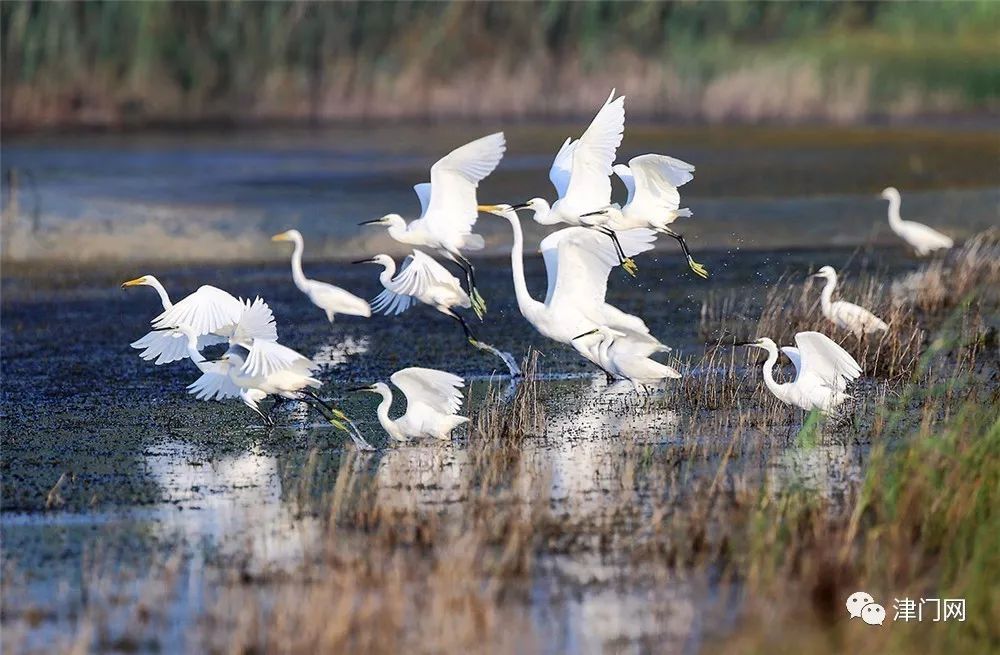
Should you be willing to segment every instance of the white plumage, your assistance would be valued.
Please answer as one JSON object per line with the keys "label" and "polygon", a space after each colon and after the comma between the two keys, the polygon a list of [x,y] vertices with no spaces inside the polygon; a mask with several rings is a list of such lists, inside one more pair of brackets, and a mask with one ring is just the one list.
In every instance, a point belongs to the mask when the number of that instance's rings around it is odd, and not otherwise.
{"label": "white plumage", "polygon": [[766,337],[744,345],[765,350],[768,356],[763,366],[763,373],[766,386],[781,402],[809,411],[818,410],[824,413],[830,413],[850,397],[846,392],[847,384],[861,376],[862,369],[855,359],[841,347],[826,336],[818,332],[801,332],[795,335],[796,348],[790,347],[781,348],[792,361],[796,369],[796,378],[790,383],[778,384],[773,377],[773,368],[779,356],[779,350],[774,341]]}
{"label": "white plumage", "polygon": [[813,276],[823,278],[827,281],[821,295],[821,309],[825,317],[839,327],[852,332],[855,336],[860,337],[865,334],[888,330],[888,325],[870,311],[858,305],[841,300],[832,301],[832,295],[837,283],[837,273],[831,266],[824,266]]}
{"label": "white plumage", "polygon": [[602,325],[590,331],[577,336],[574,341],[589,349],[604,370],[613,376],[628,380],[638,392],[644,385],[656,385],[666,379],[680,378],[681,374],[673,368],[652,359],[650,355],[670,349],[653,339],[639,337]]}
{"label": "white plumage", "polygon": [[183,333],[173,328],[182,322],[188,324],[195,332],[200,349],[227,341],[243,310],[243,304],[231,294],[212,286],[205,285],[175,304],[171,302],[167,291],[155,276],[145,275],[122,284],[122,289],[134,286],[148,286],[157,291],[164,311],[150,322],[155,329],[129,345],[141,351],[140,357],[148,361],[153,360],[158,366],[188,357],[187,339]]}
{"label": "white plumage", "polygon": [[404,261],[397,276],[395,261],[387,255],[381,254],[365,261],[381,265],[383,270],[379,277],[384,289],[372,302],[373,311],[390,315],[398,315],[405,311],[415,302],[426,304],[449,316],[455,317],[452,307],[469,308],[471,303],[468,295],[462,288],[459,280],[439,263],[422,251],[415,250]]}
{"label": "white plumage", "polygon": [[404,394],[407,404],[405,413],[397,419],[390,419],[389,414],[393,396],[391,389],[382,382],[356,389],[375,393],[381,396],[382,400],[377,409],[378,421],[393,440],[407,441],[413,438],[430,437],[447,441],[455,428],[469,421],[467,417],[457,415],[462,403],[463,379],[457,375],[434,369],[411,367],[396,372],[389,379]]}
{"label": "white plumage", "polygon": [[901,198],[898,190],[893,187],[888,187],[882,191],[882,197],[889,201],[888,216],[890,227],[893,231],[911,246],[919,256],[924,256],[934,251],[953,247],[954,243],[951,238],[927,226],[917,222],[902,219],[900,215]]}
{"label": "white plumage", "polygon": [[272,237],[272,241],[291,241],[294,245],[291,262],[293,280],[297,288],[307,296],[311,302],[324,311],[329,321],[333,322],[336,314],[342,314],[365,317],[371,317],[371,311],[368,302],[341,288],[325,282],[309,279],[305,277],[302,266],[302,258],[304,247],[304,239],[298,230],[292,229]]}

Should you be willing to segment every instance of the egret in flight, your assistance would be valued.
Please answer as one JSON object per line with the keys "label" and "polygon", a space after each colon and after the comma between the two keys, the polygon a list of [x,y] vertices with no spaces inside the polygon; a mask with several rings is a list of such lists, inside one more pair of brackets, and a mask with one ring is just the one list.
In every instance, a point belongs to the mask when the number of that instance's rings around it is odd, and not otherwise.
{"label": "egret in flight", "polygon": [[[626,313],[606,302],[607,283],[611,270],[619,264],[618,257],[606,239],[592,230],[581,227],[566,228],[550,234],[540,244],[545,263],[548,282],[545,302],[532,299],[526,283],[523,265],[523,234],[517,214],[510,205],[483,205],[480,210],[508,219],[513,231],[513,243],[511,249],[511,266],[517,304],[523,316],[544,336],[575,348],[586,358],[599,366],[600,362],[589,349],[573,341],[574,337],[603,324],[634,337],[660,344],[649,333],[649,329],[641,318]],[[647,229],[626,230],[618,235],[621,246],[628,257],[652,249],[656,234]]]}
{"label": "egret in flight", "polygon": [[122,283],[122,289],[137,286],[149,286],[158,293],[164,311],[151,321],[155,329],[129,345],[141,351],[140,357],[146,361],[153,360],[158,366],[188,357],[187,341],[183,333],[177,329],[168,330],[163,328],[175,327],[182,322],[188,324],[196,333],[199,349],[226,342],[231,335],[244,310],[244,304],[232,295],[213,286],[204,285],[174,305],[166,290],[154,275],[145,275]]}
{"label": "egret in flight", "polygon": [[581,343],[583,347],[591,349],[603,369],[615,377],[628,380],[637,392],[647,385],[654,386],[666,379],[680,378],[681,374],[675,369],[652,359],[650,355],[670,349],[651,339],[638,339],[624,332],[602,325],[574,337],[574,341]]}
{"label": "egret in flight", "polygon": [[888,325],[867,309],[852,303],[841,300],[832,302],[832,296],[837,283],[837,272],[830,266],[824,266],[812,276],[827,280],[821,295],[821,309],[824,316],[840,328],[850,331],[859,338],[865,334],[888,330]]}
{"label": "egret in flight", "polygon": [[304,239],[298,230],[292,229],[271,237],[273,241],[291,241],[294,245],[291,262],[293,280],[297,288],[305,294],[313,304],[322,309],[332,324],[336,314],[342,314],[365,317],[371,317],[371,310],[368,302],[339,287],[320,281],[312,280],[305,277],[302,267],[302,257],[304,246]]}
{"label": "egret in flight", "polygon": [[792,382],[780,384],[773,378],[773,368],[779,356],[778,348],[773,340],[765,337],[755,341],[738,345],[759,348],[767,351],[768,356],[763,365],[763,373],[766,386],[782,402],[809,411],[818,410],[827,415],[851,396],[846,393],[847,384],[861,376],[862,369],[855,359],[840,346],[823,334],[813,331],[796,333],[795,339],[796,347],[785,347],[781,349],[791,360],[796,370],[796,376]]}
{"label": "egret in flight", "polygon": [[378,421],[393,440],[404,442],[414,438],[431,437],[442,440],[449,440],[454,429],[470,420],[466,417],[457,415],[462,403],[463,378],[440,370],[416,367],[409,367],[396,372],[389,379],[405,395],[407,404],[405,413],[397,419],[390,419],[389,414],[393,396],[389,386],[381,382],[353,389],[352,391],[367,391],[380,395],[382,400],[377,409]]}
{"label": "egret in flight", "polygon": [[882,191],[881,197],[889,201],[888,216],[890,228],[913,248],[919,256],[924,256],[934,251],[942,249],[950,249],[955,244],[951,238],[927,226],[917,222],[902,219],[900,215],[901,196],[895,187],[888,187]]}
{"label": "egret in flight", "polygon": [[462,315],[456,312],[454,308],[470,308],[471,301],[458,279],[433,258],[419,250],[414,250],[404,261],[397,276],[395,260],[385,254],[379,254],[371,258],[353,262],[357,264],[372,263],[384,267],[378,278],[385,289],[372,302],[373,311],[390,315],[399,315],[417,302],[430,306],[459,323],[469,343],[478,349],[492,353],[501,359],[508,368],[512,376],[519,376],[522,372],[511,355],[483,342],[479,341]]}
{"label": "egret in flight", "polygon": [[616,164],[612,169],[626,186],[628,193],[627,202],[607,225],[616,230],[644,227],[666,235],[678,241],[692,271],[703,279],[708,277],[707,268],[695,261],[682,235],[674,231],[670,225],[679,218],[693,216],[689,208],[680,208],[679,187],[692,180],[695,166],[665,155],[645,154],[631,159],[628,165]]}
{"label": "egret in flight", "polygon": [[486,310],[486,305],[476,287],[474,267],[462,252],[480,250],[484,247],[484,239],[471,231],[477,220],[477,204],[476,191],[479,183],[497,168],[506,148],[503,132],[486,136],[459,147],[431,166],[431,182],[416,185],[414,189],[421,203],[421,216],[407,224],[399,214],[388,214],[378,219],[367,221],[361,225],[386,225],[390,236],[400,243],[432,249],[462,267],[467,279],[471,306],[481,319]]}
{"label": "egret in flight", "polygon": [[558,152],[550,170],[549,177],[559,196],[551,206],[545,199],[537,197],[514,207],[515,211],[524,208],[533,210],[534,221],[544,225],[561,223],[592,228],[609,236],[614,244],[620,262],[626,272],[634,276],[637,269],[634,262],[624,250],[616,233],[608,224],[621,214],[619,209],[611,204],[611,182],[612,166],[623,135],[625,118],[624,95],[615,99],[613,89],[607,100],[579,140],[567,138]]}

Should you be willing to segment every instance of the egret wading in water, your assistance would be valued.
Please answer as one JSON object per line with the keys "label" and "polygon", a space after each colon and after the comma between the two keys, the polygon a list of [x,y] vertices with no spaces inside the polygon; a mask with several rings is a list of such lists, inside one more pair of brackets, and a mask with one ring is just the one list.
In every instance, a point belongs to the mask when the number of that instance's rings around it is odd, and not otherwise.
{"label": "egret wading in water", "polygon": [[567,138],[558,152],[550,170],[549,177],[559,196],[551,206],[546,200],[537,197],[515,206],[513,210],[532,209],[534,220],[542,225],[565,224],[591,228],[610,237],[623,268],[628,274],[634,276],[637,270],[635,263],[624,250],[616,231],[609,226],[621,213],[619,208],[611,204],[611,182],[612,166],[623,135],[625,118],[624,95],[615,99],[614,88],[607,100],[579,140]]}
{"label": "egret wading in water", "polygon": [[817,272],[811,276],[827,280],[821,295],[821,309],[824,316],[838,327],[849,331],[859,338],[866,334],[888,330],[888,325],[870,311],[858,305],[841,300],[832,302],[832,296],[838,281],[836,270],[829,266],[824,266]]}
{"label": "egret wading in water", "polygon": [[[618,258],[610,243],[599,234],[584,227],[565,228],[549,235],[541,243],[548,281],[545,302],[534,300],[528,290],[523,267],[523,234],[518,216],[511,205],[481,205],[480,210],[505,218],[511,225],[513,232],[511,255],[512,274],[518,308],[527,321],[544,336],[574,348],[587,359],[611,374],[590,349],[574,341],[575,337],[600,325],[605,325],[627,334],[632,338],[665,347],[649,334],[649,329],[641,318],[626,313],[606,302],[607,283],[611,270],[618,265]],[[628,257],[652,249],[656,234],[648,229],[626,230],[619,235],[621,245]]]}
{"label": "egret wading in water", "polygon": [[628,197],[619,214],[613,217],[608,226],[618,230],[644,227],[666,235],[678,241],[692,271],[702,278],[708,278],[708,271],[704,266],[694,260],[683,236],[669,226],[679,218],[693,216],[689,208],[680,208],[679,187],[692,180],[695,166],[665,155],[645,154],[631,159],[628,165],[616,164],[612,169],[626,186]]}
{"label": "egret wading in water", "polygon": [[292,275],[295,286],[307,296],[312,303],[324,311],[328,319],[332,324],[336,314],[342,314],[365,317],[371,317],[371,310],[368,302],[339,287],[320,281],[312,280],[305,277],[302,267],[302,258],[304,247],[304,239],[298,230],[292,229],[273,236],[271,240],[276,242],[289,241],[294,244],[291,260]]}
{"label": "egret wading in water", "polygon": [[650,357],[657,352],[667,352],[669,348],[658,343],[643,339],[636,339],[624,332],[602,325],[574,337],[574,341],[592,349],[602,368],[612,375],[629,381],[637,392],[642,391],[645,386],[654,386],[666,379],[675,379],[683,377],[676,369],[656,361]]}
{"label": "egret wading in water", "polygon": [[175,304],[171,302],[169,294],[154,275],[144,275],[121,284],[122,289],[137,286],[148,286],[154,289],[159,296],[164,311],[150,322],[154,329],[139,339],[131,343],[131,347],[142,351],[139,356],[146,361],[154,360],[157,366],[186,358],[189,354],[185,334],[174,328],[181,322],[188,324],[195,332],[200,350],[214,344],[225,343],[231,335],[244,310],[244,304],[232,295],[213,286],[205,285]]}
{"label": "egret wading in water", "polygon": [[478,340],[467,322],[454,308],[470,308],[471,301],[458,279],[433,258],[419,250],[414,250],[404,261],[397,276],[395,260],[385,254],[379,254],[371,258],[354,262],[356,264],[376,264],[384,267],[378,278],[385,289],[372,302],[372,310],[387,315],[399,315],[418,302],[430,306],[459,323],[469,343],[478,349],[487,351],[499,357],[506,364],[512,376],[520,376],[520,370],[512,356]]}
{"label": "egret wading in water", "polygon": [[901,198],[898,190],[893,187],[888,187],[882,191],[881,197],[889,201],[888,216],[890,228],[913,248],[918,256],[924,256],[936,250],[949,249],[955,244],[951,238],[927,226],[917,222],[902,219],[900,215]]}
{"label": "egret wading in water", "polygon": [[781,349],[791,360],[796,370],[796,376],[792,382],[780,384],[773,378],[773,369],[779,355],[778,348],[774,341],[765,337],[752,342],[737,345],[758,348],[767,351],[768,356],[763,365],[763,374],[766,386],[781,402],[809,411],[818,410],[825,414],[829,414],[851,396],[846,393],[847,384],[860,376],[862,371],[860,366],[849,353],[826,336],[818,332],[800,332],[795,335],[796,347],[785,347]]}
{"label": "egret wading in water", "polygon": [[476,191],[479,183],[497,168],[506,148],[503,132],[477,139],[454,150],[431,167],[431,182],[416,185],[414,189],[421,203],[421,216],[407,224],[399,214],[388,214],[378,219],[364,222],[360,225],[386,225],[390,236],[400,243],[432,249],[460,266],[466,275],[471,306],[480,320],[486,311],[486,305],[476,286],[474,267],[462,252],[480,250],[484,247],[484,239],[471,231],[478,217]]}
{"label": "egret wading in water", "polygon": [[463,378],[443,371],[428,368],[410,367],[396,372],[389,379],[404,394],[407,404],[405,413],[397,419],[390,419],[389,412],[394,395],[388,385],[379,382],[372,385],[354,388],[350,391],[367,391],[380,395],[382,400],[377,409],[378,420],[389,436],[396,441],[404,442],[414,438],[430,437],[442,440],[449,440],[454,429],[470,420],[466,417],[457,415],[462,403]]}
{"label": "egret wading in water", "polygon": [[271,394],[278,397],[278,403],[286,401],[300,401],[309,404],[334,426],[348,433],[359,449],[372,450],[371,446],[365,441],[347,416],[321,399],[313,390],[321,387],[322,383],[312,375],[318,366],[308,358],[276,341],[276,328],[271,310],[261,298],[245,303],[245,311],[230,340],[228,350],[218,358],[206,359],[199,351],[194,330],[184,323],[177,327],[185,335],[190,358],[203,374],[187,389],[200,400],[215,400],[238,397],[259,416],[268,428],[274,425],[274,420],[260,409],[259,403]]}

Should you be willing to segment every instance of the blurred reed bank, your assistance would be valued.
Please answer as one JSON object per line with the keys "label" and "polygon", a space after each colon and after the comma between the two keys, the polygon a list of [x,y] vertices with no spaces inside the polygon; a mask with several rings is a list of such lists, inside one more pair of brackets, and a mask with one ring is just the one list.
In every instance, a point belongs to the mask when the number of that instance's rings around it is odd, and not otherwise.
{"label": "blurred reed bank", "polygon": [[491,2],[469,3],[403,2],[4,2],[2,6],[2,106],[4,131],[83,126],[120,127],[167,123],[297,121],[536,118],[581,116],[611,87],[627,90],[631,115],[721,121],[801,120],[856,121],[880,116],[903,117],[984,114],[997,110],[1000,84],[1000,9],[995,1],[976,2]]}

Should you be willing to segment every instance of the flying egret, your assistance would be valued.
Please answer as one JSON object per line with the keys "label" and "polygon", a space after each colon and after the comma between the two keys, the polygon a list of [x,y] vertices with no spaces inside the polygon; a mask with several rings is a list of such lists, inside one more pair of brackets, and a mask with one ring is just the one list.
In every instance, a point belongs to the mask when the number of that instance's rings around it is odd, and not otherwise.
{"label": "flying egret", "polygon": [[238,396],[249,407],[258,414],[267,426],[273,426],[273,420],[259,408],[259,402],[271,394],[283,400],[303,401],[312,406],[334,426],[348,433],[359,449],[371,450],[347,416],[321,399],[313,390],[321,387],[322,383],[312,375],[317,365],[304,356],[269,337],[276,332],[273,314],[267,304],[259,297],[252,302],[248,301],[244,304],[244,311],[229,341],[229,349],[218,358],[207,359],[199,352],[196,332],[188,325],[181,323],[177,327],[185,336],[189,356],[203,374],[187,388],[196,398],[204,400],[223,399]]}
{"label": "flying egret", "polygon": [[[483,205],[480,210],[507,219],[512,228],[511,266],[516,299],[522,315],[544,336],[573,347],[592,363],[602,366],[590,349],[573,341],[574,337],[599,325],[606,325],[641,340],[659,344],[641,318],[626,313],[606,302],[607,283],[611,270],[619,264],[618,258],[602,235],[583,227],[564,228],[546,237],[540,244],[545,263],[548,282],[545,302],[535,300],[528,291],[523,268],[523,234],[518,216],[510,205]],[[656,234],[647,229],[626,230],[618,235],[622,247],[628,257],[652,249]]]}
{"label": "flying egret", "polygon": [[628,380],[637,392],[647,385],[657,385],[665,379],[680,378],[681,374],[675,369],[652,359],[651,355],[657,352],[669,351],[668,347],[650,340],[636,339],[624,332],[602,325],[576,336],[573,340],[591,349],[603,368],[613,376]]}
{"label": "flying egret", "polygon": [[533,210],[534,221],[544,225],[561,223],[592,228],[610,237],[624,270],[634,276],[637,269],[634,262],[624,251],[617,234],[608,224],[622,214],[618,207],[611,204],[611,182],[612,166],[623,135],[625,118],[624,95],[615,99],[614,88],[608,98],[579,140],[567,138],[558,152],[550,169],[549,177],[559,196],[551,206],[545,199],[536,197],[514,207],[515,211],[524,208]]}
{"label": "flying egret", "polygon": [[365,317],[371,317],[371,310],[369,304],[364,300],[339,287],[327,283],[306,278],[302,268],[302,257],[304,246],[304,240],[299,230],[291,229],[272,237],[271,241],[290,241],[294,243],[291,262],[293,280],[297,288],[305,294],[313,304],[324,310],[328,319],[332,324],[336,314],[342,314]]}
{"label": "flying egret", "polygon": [[457,148],[431,166],[431,182],[416,185],[414,189],[421,203],[421,216],[407,225],[399,214],[388,214],[378,219],[364,222],[360,225],[386,225],[391,237],[400,243],[433,249],[462,268],[466,276],[472,308],[481,319],[487,308],[476,286],[474,266],[462,253],[463,250],[481,250],[484,246],[484,239],[471,231],[477,220],[476,188],[481,181],[495,170],[503,156],[506,148],[504,134],[500,132],[480,138]]}
{"label": "flying egret", "polygon": [[462,377],[439,370],[416,367],[410,367],[395,372],[389,379],[405,395],[407,403],[406,412],[394,421],[389,416],[393,395],[389,386],[381,382],[353,389],[351,391],[367,391],[380,395],[383,399],[376,410],[379,422],[392,439],[403,442],[420,437],[431,437],[442,440],[450,440],[452,431],[459,426],[468,422],[468,418],[457,414],[462,404],[462,393],[460,389],[465,385]]}
{"label": "flying egret", "polygon": [[394,260],[386,254],[380,254],[371,258],[354,262],[358,264],[370,263],[380,265],[384,268],[379,277],[384,289],[373,301],[372,310],[389,315],[400,315],[416,302],[425,304],[459,322],[469,343],[478,349],[487,351],[499,357],[508,368],[512,376],[519,376],[522,372],[511,355],[483,342],[479,341],[464,318],[454,308],[469,308],[472,302],[457,278],[430,256],[416,248],[404,261],[398,276]]}
{"label": "flying egret", "polygon": [[837,283],[837,272],[830,266],[824,266],[812,276],[822,278],[826,280],[821,297],[821,309],[825,317],[839,327],[849,331],[859,338],[865,334],[888,330],[888,325],[870,311],[860,306],[843,300],[832,302],[832,296]]}
{"label": "flying egret", "polygon": [[666,235],[678,241],[692,271],[700,277],[707,278],[708,273],[704,266],[694,260],[683,236],[669,227],[677,218],[693,216],[689,208],[679,208],[680,200],[679,187],[692,180],[695,166],[665,155],[646,154],[632,158],[628,165],[616,164],[612,169],[626,186],[628,193],[627,201],[619,213],[610,220],[608,226],[616,230],[645,227]]}
{"label": "flying egret", "polygon": [[955,244],[951,238],[927,226],[913,221],[903,220],[900,215],[901,196],[895,187],[888,187],[882,191],[881,197],[889,201],[888,216],[890,228],[913,248],[920,257],[940,249],[949,249]]}
{"label": "flying egret", "polygon": [[763,373],[766,386],[781,402],[809,411],[816,410],[828,414],[850,397],[846,392],[847,384],[861,376],[862,369],[855,359],[840,346],[823,334],[813,331],[796,333],[795,339],[796,347],[785,347],[781,349],[791,360],[797,372],[793,382],[778,384],[773,377],[773,368],[779,356],[777,344],[769,338],[761,338],[756,341],[737,345],[759,348],[768,351],[768,356],[763,365]]}
{"label": "flying egret", "polygon": [[186,339],[180,331],[161,329],[167,327],[173,327],[183,321],[195,329],[199,348],[226,342],[243,312],[243,304],[232,295],[213,286],[205,285],[175,304],[171,302],[169,295],[157,278],[151,274],[123,282],[122,289],[137,286],[148,286],[154,289],[159,296],[164,311],[151,321],[155,329],[129,345],[141,351],[140,357],[146,361],[153,360],[157,366],[186,358],[188,354]]}

